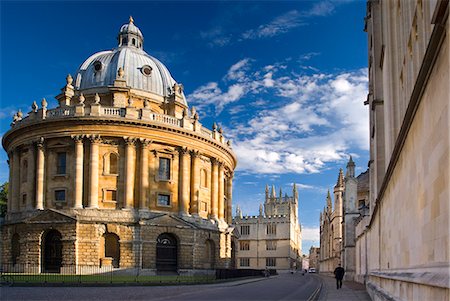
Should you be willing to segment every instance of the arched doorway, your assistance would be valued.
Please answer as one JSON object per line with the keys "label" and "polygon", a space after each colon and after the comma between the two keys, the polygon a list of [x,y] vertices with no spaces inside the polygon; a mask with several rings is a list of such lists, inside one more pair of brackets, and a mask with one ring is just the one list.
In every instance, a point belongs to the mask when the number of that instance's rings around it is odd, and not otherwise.
{"label": "arched doorway", "polygon": [[50,273],[60,273],[61,268],[62,264],[62,244],[61,240],[62,236],[60,232],[56,230],[51,230],[46,233],[44,237],[42,246],[43,256],[43,272]]}
{"label": "arched doorway", "polygon": [[213,241],[209,239],[207,239],[205,243],[205,258],[206,268],[211,269],[213,269],[215,265],[215,245]]}
{"label": "arched doorway", "polygon": [[157,239],[156,252],[156,267],[157,271],[173,271],[171,272],[177,271],[178,266],[177,255],[178,254],[177,249],[177,241],[175,237],[171,234],[167,233],[162,233],[164,234],[159,235]]}
{"label": "arched doorway", "polygon": [[107,233],[104,235],[105,243],[105,257],[113,258],[112,259],[112,266],[115,268],[119,268],[120,264],[120,249],[119,238],[116,234],[112,233]]}

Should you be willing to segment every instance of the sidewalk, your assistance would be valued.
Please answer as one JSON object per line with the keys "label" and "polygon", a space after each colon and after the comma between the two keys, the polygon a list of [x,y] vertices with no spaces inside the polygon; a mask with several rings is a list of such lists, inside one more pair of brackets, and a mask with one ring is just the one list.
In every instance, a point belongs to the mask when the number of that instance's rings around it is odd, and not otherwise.
{"label": "sidewalk", "polygon": [[320,301],[336,301],[340,300],[351,301],[371,301],[371,299],[367,293],[364,285],[356,282],[350,281],[344,281],[342,287],[338,290],[336,287],[336,279],[328,276],[320,275],[319,276],[323,282],[323,286],[318,299]]}

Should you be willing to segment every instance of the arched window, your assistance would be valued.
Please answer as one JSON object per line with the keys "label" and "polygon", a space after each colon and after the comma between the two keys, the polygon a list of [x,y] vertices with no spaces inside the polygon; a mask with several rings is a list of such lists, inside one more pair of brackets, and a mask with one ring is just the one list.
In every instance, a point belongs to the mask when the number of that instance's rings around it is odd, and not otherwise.
{"label": "arched window", "polygon": [[43,242],[41,245],[43,256],[42,267],[42,271],[46,273],[50,272],[53,273],[60,273],[62,265],[62,255],[63,253],[62,236],[60,232],[56,230],[52,229],[46,233],[46,234],[43,238]]}
{"label": "arched window", "polygon": [[204,261],[206,266],[204,267],[210,269],[214,268],[215,262],[215,245],[213,240],[207,239],[205,242],[205,261]]}
{"label": "arched window", "polygon": [[103,173],[106,175],[118,175],[119,166],[118,168],[119,161],[118,163],[119,158],[117,154],[115,153],[109,153],[104,156],[103,165],[104,163],[103,169]]}
{"label": "arched window", "polygon": [[116,268],[120,267],[120,249],[119,238],[116,234],[112,233],[108,233],[104,234],[104,239],[105,243],[104,248],[105,252],[104,256],[107,257],[112,258],[112,266]]}
{"label": "arched window", "polygon": [[21,173],[21,182],[23,183],[27,182],[28,168],[28,164],[27,160],[24,160],[22,164],[22,170],[20,171]]}
{"label": "arched window", "polygon": [[135,47],[136,43],[136,41],[133,37],[132,41],[132,45],[134,45]]}
{"label": "arched window", "polygon": [[110,169],[109,172],[111,174],[118,174],[118,156],[116,154],[112,153],[109,156]]}
{"label": "arched window", "polygon": [[20,238],[18,234],[16,233],[12,236],[11,245],[11,253],[12,259],[11,257],[12,263],[14,265],[19,261],[20,251]]}

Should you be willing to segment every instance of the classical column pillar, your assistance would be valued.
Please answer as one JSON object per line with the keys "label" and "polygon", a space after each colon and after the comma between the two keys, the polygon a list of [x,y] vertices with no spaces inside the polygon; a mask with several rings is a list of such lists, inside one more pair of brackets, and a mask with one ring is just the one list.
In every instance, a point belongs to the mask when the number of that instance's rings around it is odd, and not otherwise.
{"label": "classical column pillar", "polygon": [[73,208],[78,209],[83,208],[82,200],[83,194],[83,164],[84,152],[83,137],[80,135],[75,135],[71,137],[73,138],[75,145],[75,165],[74,188],[74,201]]}
{"label": "classical column pillar", "polygon": [[7,200],[7,213],[12,212],[12,195],[13,189],[12,185],[13,173],[13,151],[9,151],[8,153],[9,177],[9,182],[8,180],[9,186]]}
{"label": "classical column pillar", "polygon": [[219,192],[218,177],[218,162],[215,158],[211,158],[211,163],[212,167],[211,168],[212,172],[211,179],[211,218],[213,219],[217,219],[218,217],[218,196]]}
{"label": "classical column pillar", "polygon": [[179,213],[182,215],[189,215],[189,202],[190,192],[189,194],[190,182],[189,172],[190,160],[187,148],[178,147],[179,157],[179,186],[180,190],[179,195]]}
{"label": "classical column pillar", "polygon": [[135,170],[135,144],[136,138],[124,137],[125,142],[126,146],[125,148],[126,160],[125,165],[125,200],[124,205],[125,203],[125,209],[134,209],[134,192]]}
{"label": "classical column pillar", "polygon": [[90,196],[89,194],[88,208],[98,208],[98,195],[99,189],[98,191],[99,175],[99,145],[101,140],[99,135],[92,135],[89,137],[90,141],[90,163],[89,178]]}
{"label": "classical column pillar", "polygon": [[151,142],[151,141],[146,139],[140,139],[141,145],[140,144],[141,149],[141,155],[140,159],[141,164],[140,177],[140,203],[139,208],[142,210],[148,210],[147,202],[147,192],[149,188],[149,161],[148,163],[149,154],[148,147]]}
{"label": "classical column pillar", "polygon": [[20,177],[21,179],[20,170],[20,157],[19,150],[16,148],[13,152],[13,175],[12,184],[13,188],[12,199],[12,212],[16,212],[19,211],[20,197]]}
{"label": "classical column pillar", "polygon": [[232,188],[233,176],[233,172],[230,172],[230,175],[227,182],[227,223],[231,225],[232,223]]}
{"label": "classical column pillar", "polygon": [[198,215],[199,213],[200,206],[199,201],[199,152],[194,150],[193,149],[190,153],[191,157],[191,176],[190,201],[190,205],[191,211],[190,209],[191,214]]}
{"label": "classical column pillar", "polygon": [[43,210],[44,208],[44,166],[45,162],[44,147],[44,140],[42,137],[38,140],[37,144],[36,167],[36,209],[39,210]]}
{"label": "classical column pillar", "polygon": [[224,220],[224,211],[225,207],[224,200],[224,167],[222,162],[220,162],[218,168],[218,216],[220,220]]}
{"label": "classical column pillar", "polygon": [[35,189],[34,190],[36,172],[35,171],[35,150],[34,143],[29,144],[28,155],[28,166],[27,183],[28,187],[27,196],[27,205],[26,203],[27,210],[31,210],[35,208],[33,208],[33,204],[35,199],[34,197]]}

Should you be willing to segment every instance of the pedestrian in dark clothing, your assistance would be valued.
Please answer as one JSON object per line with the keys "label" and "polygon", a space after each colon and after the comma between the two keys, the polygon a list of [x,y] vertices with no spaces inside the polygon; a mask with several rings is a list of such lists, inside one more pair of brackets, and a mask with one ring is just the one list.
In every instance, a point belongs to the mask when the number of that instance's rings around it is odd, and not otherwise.
{"label": "pedestrian in dark clothing", "polygon": [[341,267],[341,264],[339,264],[337,268],[334,270],[334,274],[336,279],[337,290],[338,289],[342,287],[342,280],[344,276],[345,272],[344,268]]}

